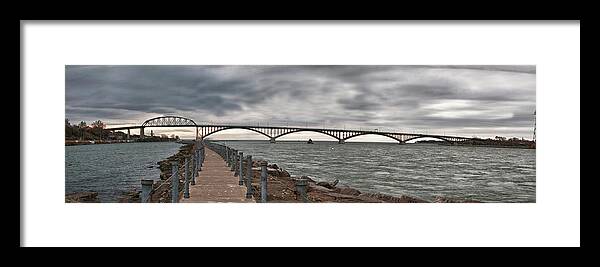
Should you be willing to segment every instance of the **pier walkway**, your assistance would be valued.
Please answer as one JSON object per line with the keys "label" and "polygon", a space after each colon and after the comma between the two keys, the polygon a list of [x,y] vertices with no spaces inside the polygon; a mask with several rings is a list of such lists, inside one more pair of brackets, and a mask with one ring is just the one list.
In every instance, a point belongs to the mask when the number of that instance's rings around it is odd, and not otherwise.
{"label": "pier walkway", "polygon": [[246,187],[238,184],[239,178],[234,175],[223,158],[219,156],[216,152],[206,147],[205,152],[205,159],[198,177],[196,177],[196,184],[189,187],[190,198],[180,198],[179,202],[184,203],[199,203],[222,202],[256,202],[253,197],[249,199],[245,197],[246,193]]}

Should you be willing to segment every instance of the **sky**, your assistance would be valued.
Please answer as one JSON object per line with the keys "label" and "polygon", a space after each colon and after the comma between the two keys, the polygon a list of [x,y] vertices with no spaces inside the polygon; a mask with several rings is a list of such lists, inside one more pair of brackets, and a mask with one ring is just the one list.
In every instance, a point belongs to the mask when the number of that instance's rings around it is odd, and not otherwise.
{"label": "sky", "polygon": [[[214,65],[121,65],[117,66],[99,65],[69,65],[65,67],[66,97],[65,117],[72,123],[102,120],[109,127],[132,125],[140,125],[144,120],[163,115],[175,115],[193,119],[197,124],[226,123],[257,125],[318,127],[407,132],[491,138],[498,136],[532,139],[536,101],[536,67],[532,65],[460,65],[424,65],[420,66],[398,65],[306,65]],[[213,137],[223,139],[252,139],[261,140],[267,138],[256,133],[242,130],[226,130]],[[296,133],[281,138],[291,140],[334,140],[329,137],[316,133]],[[154,134],[176,134],[183,138],[194,138],[194,129],[169,129],[153,128]],[[369,135],[355,138],[358,141],[390,141],[384,137]]]}

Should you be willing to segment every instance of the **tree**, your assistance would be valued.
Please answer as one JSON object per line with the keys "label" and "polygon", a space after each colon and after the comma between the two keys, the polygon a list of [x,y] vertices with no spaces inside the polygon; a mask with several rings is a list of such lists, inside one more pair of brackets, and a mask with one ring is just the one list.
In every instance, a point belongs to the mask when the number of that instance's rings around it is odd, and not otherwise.
{"label": "tree", "polygon": [[100,137],[100,141],[102,138],[103,129],[107,126],[101,120],[97,120],[92,123],[92,132],[96,135]]}
{"label": "tree", "polygon": [[74,127],[70,125],[70,123],[68,119],[65,119],[65,138],[67,139],[71,139],[74,135]]}
{"label": "tree", "polygon": [[107,125],[100,120],[97,120],[92,123],[92,128],[99,128],[104,129],[106,126]]}
{"label": "tree", "polygon": [[78,128],[80,129],[81,135],[81,140],[85,140],[85,130],[87,127],[87,125],[85,121],[81,121]]}

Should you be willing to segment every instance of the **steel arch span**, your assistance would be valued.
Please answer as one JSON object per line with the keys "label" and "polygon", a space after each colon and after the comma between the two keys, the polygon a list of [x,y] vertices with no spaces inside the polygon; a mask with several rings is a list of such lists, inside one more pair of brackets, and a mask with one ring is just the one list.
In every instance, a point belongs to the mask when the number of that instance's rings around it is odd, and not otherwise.
{"label": "steel arch span", "polygon": [[226,130],[235,129],[240,129],[247,130],[258,133],[270,139],[273,138],[264,132],[250,127],[236,126],[199,126],[198,133],[204,138],[216,133]]}
{"label": "steel arch span", "polygon": [[340,137],[337,136],[330,132],[324,130],[312,129],[296,129],[292,130],[286,131],[280,134],[273,137],[271,138],[275,139],[289,134],[301,132],[314,132],[326,135],[331,137],[334,138],[339,141],[341,140]]}
{"label": "steel arch span", "polygon": [[342,142],[344,142],[348,140],[349,139],[360,136],[369,135],[377,135],[386,137],[394,140],[399,142],[400,143],[404,143],[406,140],[403,139],[406,138],[406,135],[394,135],[386,133],[376,132],[361,132],[359,133],[354,133],[342,139]]}
{"label": "steel arch span", "polygon": [[141,127],[173,127],[190,126],[197,127],[198,125],[191,119],[183,117],[177,116],[162,116],[153,118],[147,120],[142,123]]}

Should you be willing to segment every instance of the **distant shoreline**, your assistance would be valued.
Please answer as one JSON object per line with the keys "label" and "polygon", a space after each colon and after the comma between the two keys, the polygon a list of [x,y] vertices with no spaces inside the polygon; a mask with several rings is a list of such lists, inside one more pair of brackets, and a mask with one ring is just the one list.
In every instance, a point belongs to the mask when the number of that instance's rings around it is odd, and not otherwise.
{"label": "distant shoreline", "polygon": [[[533,149],[536,147],[515,146],[505,145],[497,145],[475,144],[462,144],[458,143],[454,144],[448,144],[444,142],[420,142],[399,144],[396,142],[377,142],[359,141],[355,142],[349,141],[344,144],[353,144],[351,143],[360,144],[370,144],[368,143],[377,144],[381,144],[404,145],[412,145],[416,144],[423,145],[433,145],[452,146],[475,147],[482,147],[505,148]],[[220,142],[266,142],[270,142],[267,140],[221,140],[209,139],[209,141]],[[283,140],[281,141],[277,141],[277,143],[284,143],[282,142],[291,143],[306,143],[306,141],[300,140]],[[330,140],[323,140],[321,141],[312,141],[315,143],[327,143],[338,144],[338,141]]]}
{"label": "distant shoreline", "polygon": [[72,140],[65,140],[65,146],[91,145],[110,144],[119,144],[136,143],[140,143],[161,142],[178,142],[173,140],[151,141],[137,141],[129,140],[131,141],[121,140],[88,140],[84,141],[76,140],[78,141]]}

